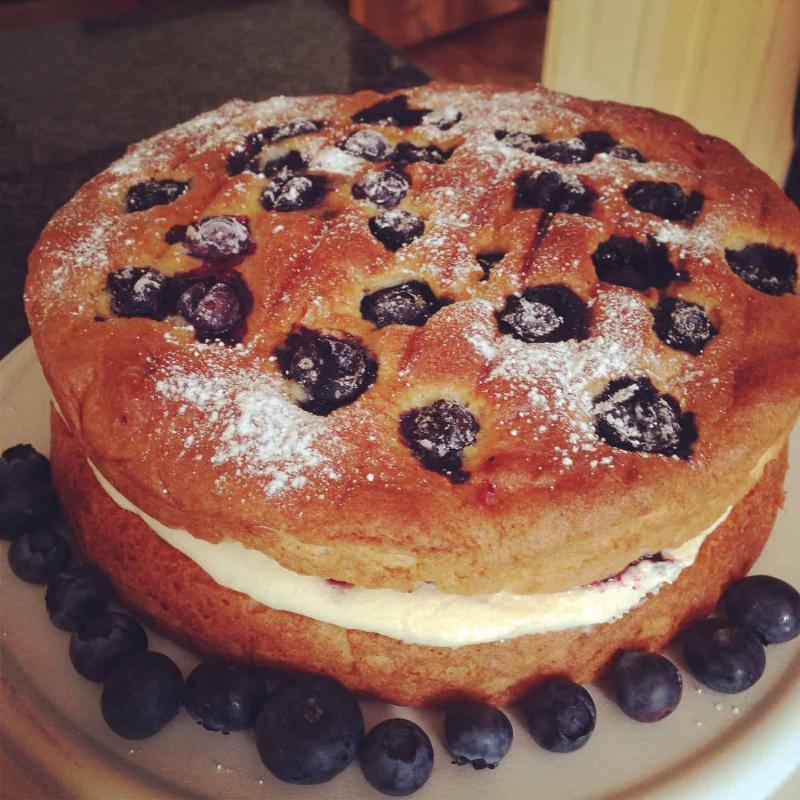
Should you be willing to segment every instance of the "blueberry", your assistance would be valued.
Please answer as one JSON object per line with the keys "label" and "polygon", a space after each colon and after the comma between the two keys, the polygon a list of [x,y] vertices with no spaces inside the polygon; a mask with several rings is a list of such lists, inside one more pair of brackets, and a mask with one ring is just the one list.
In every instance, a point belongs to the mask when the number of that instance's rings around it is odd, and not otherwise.
{"label": "blueberry", "polygon": [[169,312],[169,282],[167,276],[154,268],[126,267],[108,275],[107,286],[111,295],[111,308],[114,313],[123,317],[141,317],[159,320],[163,320]]}
{"label": "blueberry", "polygon": [[596,718],[596,708],[591,696],[583,687],[564,678],[559,677],[548,680],[537,687],[527,698],[525,705],[527,719],[530,731],[535,741],[546,750],[559,753],[573,752],[586,744],[594,730]]}
{"label": "blueberry", "polygon": [[399,94],[376,103],[353,114],[351,118],[353,122],[358,123],[377,124],[382,123],[402,127],[407,127],[419,125],[423,119],[432,110],[426,108],[416,109],[408,107],[408,96]]}
{"label": "blueberry", "polygon": [[277,175],[285,170],[290,173],[299,172],[304,170],[309,166],[302,154],[296,150],[290,150],[289,152],[265,162],[262,173],[269,177]]}
{"label": "blueberry", "polygon": [[265,127],[261,132],[263,139],[271,143],[284,139],[317,132],[321,130],[325,127],[325,123],[320,120],[312,120],[304,118],[297,118],[275,126]]}
{"label": "blueberry", "polygon": [[185,706],[192,718],[209,730],[225,733],[247,729],[253,725],[261,704],[265,697],[265,687],[256,672],[233,664],[202,662],[190,673],[186,681]]}
{"label": "blueberry", "polygon": [[367,348],[356,338],[348,335],[336,336],[298,326],[287,338],[283,346],[276,351],[277,360],[286,377],[298,383],[305,393],[305,399],[301,407],[316,414],[325,415],[338,407],[354,402],[374,381],[377,374],[377,363]]}
{"label": "blueberry", "polygon": [[464,703],[448,710],[445,719],[445,739],[448,747],[456,759],[455,763],[461,765],[470,764],[476,769],[495,768],[510,749],[513,737],[513,730],[509,719],[500,709],[477,703]]}
{"label": "blueberry", "polygon": [[206,217],[188,226],[185,235],[184,244],[189,255],[210,261],[224,261],[246,254],[251,246],[248,218],[243,216],[218,215]]}
{"label": "blueberry", "polygon": [[392,147],[385,137],[376,132],[368,130],[359,130],[348,136],[338,147],[355,156],[374,162],[387,160],[392,155]]}
{"label": "blueberry", "polygon": [[8,551],[8,561],[11,569],[17,577],[28,582],[39,584],[48,582],[68,566],[70,558],[70,549],[66,540],[53,530],[45,528],[36,530],[25,531],[12,542]]}
{"label": "blueberry", "polygon": [[739,250],[725,249],[725,257],[732,271],[746,283],[758,291],[775,296],[795,293],[797,281],[797,256],[789,251],[762,243],[749,245]]}
{"label": "blueberry", "polygon": [[180,294],[176,308],[177,312],[193,325],[200,341],[209,341],[225,337],[236,330],[242,324],[244,317],[243,303],[236,289],[233,285],[212,279],[192,283]]}
{"label": "blueberry", "polygon": [[103,613],[114,593],[113,586],[107,577],[94,566],[86,564],[68,569],[55,576],[48,585],[45,596],[47,610],[53,624],[66,631],[76,631],[85,620]]}
{"label": "blueberry", "polygon": [[723,619],[711,618],[697,623],[685,633],[683,643],[686,662],[695,678],[716,691],[727,693],[737,693],[747,689],[757,682],[763,673],[766,662],[764,648],[756,632],[730,623]]}
{"label": "blueberry", "polygon": [[671,395],[659,393],[647,377],[632,378],[626,376],[609,383],[603,392],[593,399],[595,426],[598,436],[611,446],[630,451],[675,456],[686,459],[691,455],[691,446],[698,437],[693,413],[682,411],[677,401]]}
{"label": "blueberry", "polygon": [[428,285],[419,281],[411,281],[384,288],[365,296],[362,300],[360,306],[362,317],[380,328],[394,324],[421,326],[443,305],[435,296]]}
{"label": "blueberry", "polygon": [[400,417],[400,431],[403,439],[412,452],[425,468],[441,473],[454,483],[464,482],[470,475],[461,469],[463,449],[475,443],[480,429],[478,421],[466,407],[454,400],[440,399],[430,405],[403,412]]}
{"label": "blueberry", "polygon": [[564,178],[557,172],[550,170],[537,173],[524,172],[515,179],[516,190],[513,202],[514,208],[539,208],[551,213],[558,212],[591,215],[593,203],[597,198],[597,193],[591,188],[575,178]]}
{"label": "blueberry", "polygon": [[245,171],[254,172],[258,172],[258,156],[264,146],[264,136],[259,132],[255,132],[247,135],[243,144],[239,146],[228,155],[227,162],[227,170],[230,175],[234,175],[239,174]]}
{"label": "blueberry", "polygon": [[184,686],[182,675],[176,664],[164,654],[156,652],[138,652],[128,656],[114,668],[104,685],[101,698],[101,712],[106,723],[117,735],[129,739],[142,739],[153,735],[163,728],[178,712],[183,702]]}
{"label": "blueberry", "polygon": [[116,666],[129,656],[147,649],[148,642],[146,633],[140,623],[130,615],[114,611],[107,611],[101,615],[85,620],[70,638],[69,653],[70,659],[77,672],[87,679],[98,682],[104,682]]}
{"label": "blueberry", "polygon": [[800,593],[787,583],[777,578],[764,575],[746,577],[736,581],[728,587],[722,598],[725,611],[730,620],[740,626],[754,631],[765,645],[789,641],[800,634]]}
{"label": "blueberry", "polygon": [[339,773],[355,759],[364,737],[364,722],[360,707],[354,696],[337,683],[325,678],[307,676],[270,698],[263,706],[256,719],[256,741],[261,760],[274,776],[283,781],[298,784],[314,784],[326,782]]}
{"label": "blueberry", "polygon": [[392,209],[378,216],[369,219],[369,228],[373,235],[377,239],[390,251],[395,251],[406,245],[423,234],[425,228],[425,224],[422,218],[416,214],[400,209]]}
{"label": "blueberry", "polygon": [[611,156],[619,159],[633,161],[641,163],[646,163],[647,159],[635,148],[628,146],[617,145],[609,150],[608,153]]}
{"label": "blueberry", "polygon": [[567,164],[587,162],[591,160],[595,154],[582,139],[577,138],[555,141],[542,144],[536,148],[535,155],[558,163]]}
{"label": "blueberry", "polygon": [[617,702],[624,713],[633,719],[642,722],[657,722],[673,712],[679,703],[682,695],[682,681],[680,673],[674,664],[663,656],[638,650],[628,650],[620,652],[612,666],[611,675]]}
{"label": "blueberry", "polygon": [[439,111],[433,111],[427,114],[424,118],[425,124],[432,125],[444,131],[448,130],[454,126],[463,119],[463,115],[461,111],[451,107],[448,107]]}
{"label": "blueberry", "polygon": [[582,141],[592,155],[609,152],[618,145],[617,140],[607,132],[603,131],[586,131],[578,135],[578,139]]}
{"label": "blueberry", "polygon": [[532,134],[524,132],[501,130],[496,130],[494,134],[496,139],[505,145],[522,150],[527,153],[535,153],[540,145],[547,143],[549,141],[547,137],[541,134]]}
{"label": "blueberry", "polygon": [[653,329],[661,341],[675,349],[698,355],[709,341],[718,333],[702,305],[691,303],[675,297],[666,297],[657,306],[651,309],[654,319]]}
{"label": "blueberry", "polygon": [[677,183],[649,181],[638,181],[629,185],[624,191],[624,195],[629,205],[638,210],[656,215],[665,219],[673,221],[693,222],[703,208],[704,195],[696,190],[687,195]]}
{"label": "blueberry", "polygon": [[526,288],[521,296],[509,296],[504,308],[496,314],[500,331],[524,342],[533,343],[555,342],[585,339],[588,333],[589,321],[589,312],[587,304],[571,289],[561,284],[551,284]]}
{"label": "blueberry", "polygon": [[398,205],[410,188],[410,180],[403,173],[393,169],[368,172],[352,187],[352,196],[357,199],[366,199],[379,206],[386,208],[393,208]]}
{"label": "blueberry", "polygon": [[649,236],[644,243],[632,238],[615,235],[599,245],[592,257],[599,280],[643,291],[651,287],[663,288],[678,277],[670,261],[666,246]]}
{"label": "blueberry", "polygon": [[270,180],[261,196],[261,204],[267,211],[288,212],[308,209],[318,205],[329,190],[328,179],[323,175],[294,175],[284,169]]}
{"label": "blueberry", "polygon": [[475,257],[484,274],[480,281],[486,281],[489,277],[492,269],[505,257],[506,253],[505,251],[499,251],[495,252],[490,252],[479,254]]}
{"label": "blueberry", "polygon": [[436,164],[442,164],[446,162],[452,154],[455,148],[448,150],[444,150],[434,145],[419,146],[409,142],[399,142],[391,156],[391,160],[398,165],[403,165],[421,162]]}
{"label": "blueberry", "polygon": [[131,212],[143,211],[155,206],[171,204],[189,189],[189,182],[184,182],[171,179],[164,179],[158,180],[152,178],[130,187],[127,192],[126,199],[126,211]]}
{"label": "blueberry", "polygon": [[48,525],[56,518],[59,508],[58,499],[50,479],[49,461],[29,445],[19,445],[5,450],[0,458],[0,537],[11,540],[24,532]]}
{"label": "blueberry", "polygon": [[431,742],[424,730],[410,720],[394,718],[382,722],[369,731],[364,740],[360,756],[360,765],[365,778],[375,789],[389,796],[408,796],[423,786],[430,777],[433,767],[434,756]]}

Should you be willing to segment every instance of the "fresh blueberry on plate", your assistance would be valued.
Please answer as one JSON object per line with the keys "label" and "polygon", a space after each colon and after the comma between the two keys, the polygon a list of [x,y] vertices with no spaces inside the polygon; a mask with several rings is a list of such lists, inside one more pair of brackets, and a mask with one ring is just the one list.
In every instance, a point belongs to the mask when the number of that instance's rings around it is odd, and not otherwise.
{"label": "fresh blueberry on plate", "polygon": [[38,584],[47,583],[68,566],[70,559],[70,549],[66,540],[54,530],[47,528],[23,532],[11,545],[8,552],[8,562],[15,575],[25,581]]}
{"label": "fresh blueberry on plate", "polygon": [[728,587],[722,598],[725,612],[730,620],[736,624],[754,631],[765,645],[789,641],[800,634],[800,593],[789,584],[777,578],[764,575],[753,575],[736,581]]}
{"label": "fresh blueberry on plate", "polygon": [[253,725],[261,703],[265,695],[265,688],[255,671],[233,664],[210,662],[202,662],[190,673],[186,681],[185,706],[190,715],[206,729],[225,733],[247,729]]}
{"label": "fresh blueberry on plate", "polygon": [[58,513],[58,500],[50,478],[49,461],[29,444],[13,446],[4,451],[0,457],[0,535],[3,539],[12,540],[24,532],[46,526],[55,519]]}
{"label": "fresh blueberry on plate", "polygon": [[510,749],[513,738],[513,729],[508,718],[500,709],[480,703],[463,703],[448,710],[445,719],[445,740],[458,765],[470,764],[476,769],[494,769]]}
{"label": "fresh blueberry on plate", "polygon": [[137,652],[121,661],[113,670],[104,685],[101,698],[101,712],[106,723],[117,735],[129,739],[142,739],[153,735],[163,728],[178,712],[183,702],[184,686],[182,675],[176,664],[166,655],[156,652]]}
{"label": "fresh blueberry on plate", "polygon": [[140,623],[134,618],[126,613],[114,611],[107,611],[101,615],[86,620],[70,638],[69,653],[70,659],[77,672],[87,679],[98,682],[104,682],[116,666],[129,655],[146,650],[148,642],[146,633]]}
{"label": "fresh blueberry on plate", "polygon": [[411,721],[400,718],[393,718],[382,722],[369,731],[364,740],[360,756],[360,765],[365,778],[375,789],[389,796],[408,796],[423,786],[429,778],[433,767],[434,756],[431,741],[423,729]]}
{"label": "fresh blueberry on plate", "polygon": [[583,747],[589,739],[595,727],[596,715],[596,708],[591,696],[585,688],[565,678],[558,677],[549,680],[539,685],[528,698],[526,704],[527,719],[531,734],[537,743],[546,750],[558,753],[568,753]]}
{"label": "fresh blueberry on plate", "polygon": [[355,697],[335,681],[323,677],[305,676],[283,690],[279,691],[264,704],[256,719],[256,741],[261,760],[274,776],[285,782],[299,784],[314,784],[326,782],[339,773],[355,759],[364,737],[364,723],[361,710]]}
{"label": "fresh blueberry on plate", "polygon": [[612,666],[611,675],[618,705],[626,715],[640,722],[653,722],[661,720],[673,712],[680,701],[682,693],[682,679],[677,667],[668,659],[660,655],[637,650],[629,650],[619,653]]}
{"label": "fresh blueberry on plate", "polygon": [[746,690],[756,683],[764,672],[766,660],[764,648],[757,633],[719,618],[710,618],[695,624],[684,635],[683,645],[686,661],[693,675],[702,683],[719,692],[736,693]]}
{"label": "fresh blueberry on plate", "polygon": [[114,593],[113,586],[107,577],[94,566],[86,564],[68,569],[56,575],[49,583],[45,596],[47,610],[53,624],[65,631],[76,631],[85,620],[103,613]]}

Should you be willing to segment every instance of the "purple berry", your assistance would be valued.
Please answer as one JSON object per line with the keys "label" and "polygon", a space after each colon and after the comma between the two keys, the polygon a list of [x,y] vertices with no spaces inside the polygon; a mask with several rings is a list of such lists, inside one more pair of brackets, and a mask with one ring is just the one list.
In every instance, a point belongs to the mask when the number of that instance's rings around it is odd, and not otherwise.
{"label": "purple berry", "polygon": [[384,161],[389,159],[392,153],[392,147],[385,137],[376,132],[368,130],[358,130],[348,136],[339,146],[343,150],[352,155],[374,162]]}
{"label": "purple berry", "polygon": [[245,313],[240,295],[232,284],[209,279],[190,284],[180,295],[175,309],[196,329],[199,341],[209,341],[225,337],[233,332],[242,324]]}
{"label": "purple berry", "polygon": [[101,709],[104,720],[114,733],[128,739],[142,739],[153,735],[163,728],[178,712],[183,701],[184,686],[181,672],[175,663],[164,654],[156,652],[138,652],[128,656],[113,669],[103,688],[101,699]]}
{"label": "purple berry", "polygon": [[535,153],[538,147],[548,142],[548,138],[541,134],[532,134],[524,132],[501,130],[496,130],[494,134],[496,139],[503,142],[504,145],[522,150],[527,153]]}
{"label": "purple berry", "polygon": [[56,518],[59,508],[58,499],[50,479],[49,461],[28,444],[14,446],[4,451],[0,457],[0,537],[11,541],[24,532],[46,526]]}
{"label": "purple berry", "polygon": [[467,480],[469,473],[462,471],[462,458],[463,450],[476,442],[480,426],[473,414],[464,406],[456,401],[447,399],[439,399],[430,405],[403,412],[400,417],[400,431],[403,439],[412,452],[425,468],[441,473],[454,483],[460,483]]}
{"label": "purple berry", "polygon": [[365,778],[375,789],[389,796],[407,796],[415,792],[427,782],[433,769],[434,755],[431,742],[424,730],[411,721],[399,718],[393,718],[382,722],[369,731],[364,740],[360,756],[360,765]]}
{"label": "purple berry", "polygon": [[409,142],[399,142],[391,156],[391,160],[398,165],[405,165],[420,162],[435,164],[442,164],[446,162],[453,153],[455,148],[446,151],[434,145],[419,146]]}
{"label": "purple berry", "polygon": [[226,261],[246,254],[251,249],[251,244],[248,218],[243,216],[219,215],[206,217],[189,225],[185,233],[184,244],[189,255],[209,261]]}
{"label": "purple berry", "polygon": [[610,445],[627,451],[649,453],[688,458],[691,453],[691,446],[698,437],[693,413],[682,411],[677,401],[671,395],[659,393],[647,377],[623,377],[609,383],[604,391],[593,399],[595,426],[598,436]]}
{"label": "purple berry", "polygon": [[757,682],[763,673],[766,662],[764,648],[756,632],[730,623],[723,619],[711,618],[697,623],[684,634],[683,644],[686,661],[693,675],[704,684],[717,691],[727,693],[737,693],[747,689]]}
{"label": "purple berry", "polygon": [[458,765],[470,764],[476,769],[494,769],[510,749],[513,738],[513,730],[509,719],[500,709],[478,703],[463,703],[448,710],[445,719],[445,740]]}
{"label": "purple berry", "polygon": [[588,334],[589,314],[588,306],[576,293],[566,286],[558,283],[527,288],[522,295],[509,297],[504,308],[496,314],[500,331],[522,341],[532,343],[557,342],[571,340],[584,340]]}
{"label": "purple berry", "polygon": [[126,211],[131,212],[140,212],[156,206],[169,204],[173,202],[186,192],[189,187],[189,182],[184,182],[171,179],[164,179],[158,180],[152,178],[130,187],[126,196]]}
{"label": "purple berry", "polygon": [[581,163],[591,161],[595,154],[582,139],[577,138],[555,141],[542,144],[536,148],[535,155],[559,163],[566,164]]}
{"label": "purple berry", "polygon": [[382,289],[365,296],[362,300],[360,306],[362,317],[380,328],[394,324],[421,326],[443,305],[435,296],[428,285],[419,281],[411,281]]}
{"label": "purple berry", "polygon": [[322,677],[305,676],[265,701],[256,721],[256,742],[261,760],[274,776],[285,782],[297,784],[316,784],[326,782],[337,775],[355,759],[364,737],[364,722],[360,707],[354,696],[336,682]]}
{"label": "purple berry", "polygon": [[423,234],[425,229],[425,224],[422,218],[417,214],[400,209],[392,209],[369,219],[369,228],[374,237],[384,245],[389,251],[396,251],[409,243]]}
{"label": "purple berry", "polygon": [[643,291],[651,287],[663,289],[678,277],[670,261],[666,246],[649,236],[644,243],[632,238],[615,235],[598,246],[592,258],[599,280]]}
{"label": "purple berry", "polygon": [[624,713],[633,719],[642,722],[657,722],[673,712],[679,703],[682,695],[682,681],[680,673],[674,664],[663,656],[638,650],[628,650],[620,653],[612,664],[611,675],[617,702]]}
{"label": "purple berry", "polygon": [[733,623],[755,632],[764,644],[771,644],[789,641],[800,634],[800,593],[786,582],[774,577],[763,575],[756,575],[740,579],[731,584],[724,593],[722,599],[726,614]]}
{"label": "purple berry", "polygon": [[393,169],[385,169],[387,170],[367,172],[352,188],[352,196],[357,199],[365,199],[384,208],[393,208],[399,204],[410,188],[410,180],[403,173]]}
{"label": "purple berry", "polygon": [[98,682],[104,682],[116,666],[133,653],[145,651],[148,643],[147,636],[143,628],[135,618],[122,612],[107,611],[101,615],[85,620],[70,638],[69,653],[70,659],[77,672],[87,679]]}
{"label": "purple berry", "polygon": [[607,132],[603,131],[586,131],[578,135],[578,139],[582,141],[592,155],[609,152],[618,145],[617,140]]}
{"label": "purple berry", "polygon": [[725,249],[725,257],[732,271],[742,280],[756,290],[774,296],[792,294],[796,291],[797,277],[797,256],[789,251],[762,243],[749,245],[739,250]]}
{"label": "purple berry", "polygon": [[309,209],[319,204],[329,190],[327,178],[321,175],[296,175],[284,170],[270,180],[261,196],[261,204],[266,211],[289,212]]}
{"label": "purple berry", "polygon": [[291,150],[285,154],[265,162],[262,173],[269,177],[277,175],[285,171],[289,173],[301,172],[307,168],[308,164],[300,152],[296,150]]}
{"label": "purple berry", "polygon": [[700,354],[706,345],[718,332],[702,306],[673,297],[666,297],[658,305],[651,309],[654,319],[653,329],[661,341],[673,348],[695,355]]}
{"label": "purple berry", "polygon": [[591,696],[583,687],[564,678],[553,678],[539,685],[528,697],[525,704],[527,719],[530,731],[534,739],[540,746],[549,751],[559,753],[573,752],[586,744],[594,730],[596,718],[596,708]]}
{"label": "purple berry", "polygon": [[351,118],[354,123],[385,124],[401,127],[407,127],[419,125],[431,109],[416,109],[408,107],[408,96],[399,94],[376,103],[353,114]]}
{"label": "purple berry", "polygon": [[227,159],[227,170],[230,175],[235,175],[247,171],[255,173],[258,172],[258,156],[264,146],[264,139],[261,132],[248,134],[243,144],[239,146],[230,153]]}
{"label": "purple berry", "polygon": [[169,282],[167,276],[154,268],[126,267],[108,275],[107,286],[111,295],[111,308],[116,315],[129,318],[140,317],[163,320],[169,312]]}
{"label": "purple berry", "polygon": [[52,529],[45,528],[36,530],[25,531],[12,542],[8,551],[9,566],[16,576],[27,582],[38,584],[47,583],[68,566],[70,559],[70,549],[66,540]]}
{"label": "purple berry", "polygon": [[538,208],[551,213],[570,213],[586,215],[591,214],[593,203],[597,198],[597,193],[591,188],[575,178],[564,178],[558,173],[552,170],[546,170],[535,174],[526,171],[515,179],[516,190],[513,202],[514,208]]}
{"label": "purple berry", "polygon": [[209,730],[225,733],[247,729],[253,725],[260,707],[266,695],[265,687],[256,671],[232,664],[203,662],[190,673],[186,681],[185,706],[192,718]]}
{"label": "purple berry", "polygon": [[325,128],[325,123],[320,120],[312,120],[304,118],[297,118],[275,126],[269,126],[263,129],[260,133],[265,141],[272,143],[288,138],[317,132]]}
{"label": "purple berry", "polygon": [[677,183],[649,181],[637,181],[628,186],[624,191],[624,195],[629,205],[638,210],[656,215],[665,219],[674,221],[693,222],[703,208],[704,197],[700,192],[694,191],[687,195]]}
{"label": "purple berry", "polygon": [[433,111],[427,114],[424,118],[424,124],[432,125],[444,131],[448,130],[454,126],[463,119],[462,111],[449,107],[438,111]]}
{"label": "purple berry", "polygon": [[45,599],[47,610],[53,624],[62,629],[70,632],[78,630],[85,620],[98,616],[104,612],[114,593],[113,586],[107,577],[94,566],[86,564],[68,569],[56,575],[50,582],[46,590]]}
{"label": "purple berry", "polygon": [[287,338],[283,346],[276,351],[277,360],[286,377],[296,382],[305,392],[305,400],[301,403],[301,407],[316,414],[325,415],[337,408],[353,402],[374,382],[377,374],[377,363],[367,348],[356,338],[348,335],[336,336],[301,327],[293,331]]}
{"label": "purple berry", "polygon": [[608,151],[609,155],[618,159],[632,161],[642,163],[646,163],[647,159],[635,148],[628,146],[617,145]]}

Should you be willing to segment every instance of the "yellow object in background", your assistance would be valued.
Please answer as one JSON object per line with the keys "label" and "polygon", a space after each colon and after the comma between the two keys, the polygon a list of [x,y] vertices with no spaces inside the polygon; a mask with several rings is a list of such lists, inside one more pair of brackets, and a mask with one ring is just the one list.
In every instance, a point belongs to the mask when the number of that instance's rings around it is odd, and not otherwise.
{"label": "yellow object in background", "polygon": [[683,117],[703,132],[726,138],[781,185],[784,181],[793,149],[793,111],[800,72],[800,0],[551,0],[542,81],[549,88],[595,99],[606,99],[651,107]]}

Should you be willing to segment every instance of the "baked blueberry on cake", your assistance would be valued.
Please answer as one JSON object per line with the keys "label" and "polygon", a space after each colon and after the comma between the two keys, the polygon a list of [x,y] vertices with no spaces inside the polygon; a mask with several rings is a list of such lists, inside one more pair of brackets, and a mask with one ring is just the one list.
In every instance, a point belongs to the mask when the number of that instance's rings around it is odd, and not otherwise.
{"label": "baked blueberry on cake", "polygon": [[463,698],[505,703],[551,675],[585,683],[607,667],[620,649],[654,651],[715,604],[725,587],[747,571],[765,543],[783,496],[787,440],[800,406],[800,301],[796,295],[800,214],[773,183],[729,145],[657,112],[551,93],[435,84],[398,93],[235,101],[138,145],[85,186],[51,221],[31,256],[26,302],[36,348],[54,396],[51,470],[83,554],[108,574],[126,603],[178,639],[219,658],[320,672],[356,689],[409,705]]}

